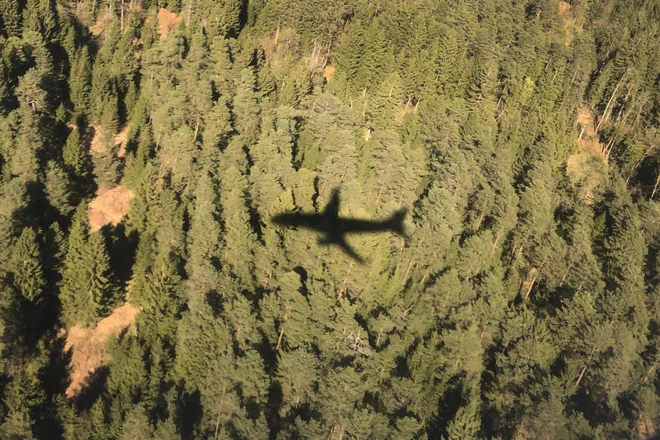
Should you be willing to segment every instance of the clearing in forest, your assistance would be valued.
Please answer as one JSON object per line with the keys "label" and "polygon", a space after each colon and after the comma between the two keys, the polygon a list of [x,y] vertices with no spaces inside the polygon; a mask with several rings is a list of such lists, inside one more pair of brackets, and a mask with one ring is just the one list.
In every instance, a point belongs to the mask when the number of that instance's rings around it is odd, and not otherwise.
{"label": "clearing in forest", "polygon": [[602,188],[607,176],[607,159],[595,130],[594,119],[592,113],[587,105],[583,104],[578,108],[577,117],[577,125],[580,130],[578,138],[578,142],[579,152],[570,156],[567,161],[566,171],[572,185],[586,204],[591,204],[596,193]]}
{"label": "clearing in forest", "polygon": [[575,38],[575,34],[581,29],[576,25],[576,21],[571,4],[564,1],[560,1],[558,5],[558,11],[564,22],[564,42],[566,46],[570,46]]}
{"label": "clearing in forest", "polygon": [[[90,124],[87,137],[92,139],[89,142],[89,150],[95,153],[105,153],[108,149],[106,144],[103,139],[103,129],[100,125]],[[114,145],[119,145],[120,147],[117,153],[117,157],[123,157],[125,154],[125,149],[128,138],[129,123],[121,131],[114,135]]]}
{"label": "clearing in forest", "polygon": [[95,24],[89,27],[89,30],[92,35],[98,37],[105,34],[106,30],[110,27],[111,22],[114,17],[111,11],[108,10],[104,13],[100,13]]}
{"label": "clearing in forest", "polygon": [[158,12],[158,21],[159,33],[161,37],[165,36],[170,32],[177,28],[182,19],[181,15],[171,12],[164,8],[160,8]]}
{"label": "clearing in forest", "polygon": [[121,146],[117,152],[117,156],[121,158],[125,156],[126,150],[125,150],[128,138],[129,125],[127,124],[120,132],[116,134],[114,138],[115,144]]}
{"label": "clearing in forest", "polygon": [[330,83],[334,75],[335,71],[335,66],[329,64],[324,68],[323,72],[323,76],[328,84],[329,83]]}
{"label": "clearing in forest", "polygon": [[97,153],[105,153],[107,149],[103,141],[102,135],[103,137],[102,129],[100,125],[90,124],[88,128],[87,138],[91,138],[90,145],[90,151]]}
{"label": "clearing in forest", "polygon": [[68,330],[66,340],[65,351],[71,353],[70,368],[70,383],[65,394],[70,398],[76,396],[82,390],[89,375],[108,361],[105,345],[110,336],[116,336],[129,327],[134,331],[133,323],[139,309],[127,302],[122,306],[114,310],[112,314],[100,321],[95,328],[84,328],[75,326]]}
{"label": "clearing in forest", "polygon": [[587,105],[583,104],[578,109],[577,118],[577,122],[581,129],[578,144],[579,142],[580,151],[600,155],[606,160],[603,154],[603,150],[595,130],[595,125],[593,116]]}
{"label": "clearing in forest", "polygon": [[97,231],[107,224],[117,225],[129,211],[130,207],[129,201],[134,196],[131,190],[121,186],[108,189],[102,189],[97,192],[97,196],[89,203],[88,210],[88,214],[92,233]]}

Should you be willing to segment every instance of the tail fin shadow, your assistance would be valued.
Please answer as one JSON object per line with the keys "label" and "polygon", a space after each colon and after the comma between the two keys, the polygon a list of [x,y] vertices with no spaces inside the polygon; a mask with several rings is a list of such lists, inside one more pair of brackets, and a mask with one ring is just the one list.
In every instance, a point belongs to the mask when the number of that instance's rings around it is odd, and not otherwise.
{"label": "tail fin shadow", "polygon": [[402,237],[407,240],[409,238],[405,230],[404,220],[408,212],[408,208],[404,208],[395,212],[386,222],[389,229],[398,235]]}

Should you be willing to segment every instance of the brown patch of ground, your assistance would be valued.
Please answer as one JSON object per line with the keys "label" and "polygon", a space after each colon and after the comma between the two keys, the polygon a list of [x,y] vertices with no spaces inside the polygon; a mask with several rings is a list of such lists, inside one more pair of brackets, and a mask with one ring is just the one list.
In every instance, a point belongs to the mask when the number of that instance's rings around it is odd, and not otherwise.
{"label": "brown patch of ground", "polygon": [[593,115],[587,105],[583,104],[578,108],[577,119],[578,127],[581,127],[578,143],[581,152],[589,152],[594,154],[601,155],[606,159],[603,154],[603,149],[596,134]]}
{"label": "brown patch of ground", "polygon": [[100,153],[104,153],[107,149],[104,142],[102,138],[103,134],[101,126],[92,124],[90,124],[88,130],[87,137],[91,138],[90,149],[93,152]]}
{"label": "brown patch of ground", "polygon": [[637,430],[639,439],[650,439],[656,437],[656,431],[655,426],[653,420],[649,415],[645,413],[641,413],[637,421]]}
{"label": "brown patch of ground", "polygon": [[127,302],[122,306],[114,310],[112,314],[99,322],[94,329],[75,326],[68,330],[65,347],[65,351],[70,351],[71,355],[70,368],[70,384],[66,391],[68,397],[75,397],[82,389],[88,376],[109,360],[104,346],[110,336],[117,336],[120,332],[129,327],[134,331],[133,322],[140,309]]}
{"label": "brown patch of ground", "polygon": [[576,25],[576,20],[575,20],[571,4],[564,1],[558,3],[559,14],[564,21],[565,43],[567,46],[571,44],[575,36],[575,34],[579,29]]}
{"label": "brown patch of ground", "polygon": [[120,132],[116,134],[114,139],[116,144],[121,145],[117,153],[117,157],[124,157],[126,152],[125,150],[127,141],[129,128],[128,123]]}
{"label": "brown patch of ground", "polygon": [[108,10],[104,13],[99,15],[95,24],[89,27],[90,33],[95,36],[102,36],[108,28],[113,18],[113,15],[111,11]]}
{"label": "brown patch of ground", "polygon": [[327,65],[324,69],[323,72],[323,76],[328,84],[329,83],[330,83],[334,75],[335,71],[335,66],[331,65]]}
{"label": "brown patch of ground", "polygon": [[166,36],[170,32],[177,28],[182,19],[181,15],[171,12],[164,8],[160,8],[158,12],[158,21],[159,33],[161,38]]}
{"label": "brown patch of ground", "polygon": [[596,196],[604,185],[607,178],[607,158],[596,134],[593,116],[588,106],[584,104],[578,108],[577,117],[577,124],[580,131],[578,142],[579,152],[569,157],[567,161],[566,172],[572,185],[576,190],[583,201],[587,204],[591,204]]}
{"label": "brown patch of ground", "polygon": [[598,155],[587,152],[583,152],[570,156],[567,161],[566,170],[569,180],[581,199],[588,205],[592,203],[597,195],[601,193],[607,178],[607,167],[602,158]]}
{"label": "brown patch of ground", "polygon": [[[87,137],[90,139],[89,144],[89,148],[92,152],[99,153],[106,153],[108,149],[103,137],[104,131],[100,125],[90,124],[88,130]],[[120,146],[117,152],[117,157],[124,157],[126,144],[128,139],[127,138],[129,128],[127,124],[121,131],[114,136],[114,144]]]}
{"label": "brown patch of ground", "polygon": [[95,232],[107,224],[117,225],[129,211],[130,207],[129,202],[133,195],[132,191],[122,186],[113,188],[99,190],[96,197],[89,203],[88,210],[88,215],[91,227],[91,232]]}

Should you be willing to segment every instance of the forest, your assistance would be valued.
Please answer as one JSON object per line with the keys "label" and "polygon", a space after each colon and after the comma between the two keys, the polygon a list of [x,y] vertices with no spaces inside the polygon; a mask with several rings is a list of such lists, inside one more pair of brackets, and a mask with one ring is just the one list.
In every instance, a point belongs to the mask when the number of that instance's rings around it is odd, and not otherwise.
{"label": "forest", "polygon": [[[0,0],[0,439],[182,440],[193,439],[430,439],[660,439],[660,0],[157,0]],[[322,214],[340,192],[339,218],[378,223],[406,212],[400,235],[389,231],[347,234],[353,255],[307,228],[279,224],[276,219]]]}

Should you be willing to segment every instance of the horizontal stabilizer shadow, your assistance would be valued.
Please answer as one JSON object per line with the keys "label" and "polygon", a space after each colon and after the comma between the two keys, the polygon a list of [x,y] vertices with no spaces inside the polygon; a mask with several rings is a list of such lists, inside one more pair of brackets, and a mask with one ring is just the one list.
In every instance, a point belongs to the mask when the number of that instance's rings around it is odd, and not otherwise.
{"label": "horizontal stabilizer shadow", "polygon": [[339,189],[334,189],[330,200],[322,213],[311,213],[289,212],[279,214],[273,217],[272,221],[276,224],[284,226],[309,229],[324,234],[317,243],[324,245],[337,245],[348,255],[362,265],[365,261],[346,240],[346,234],[357,233],[392,232],[402,237],[407,238],[405,231],[404,222],[407,212],[405,208],[396,212],[389,218],[382,221],[362,220],[339,217],[340,197]]}

